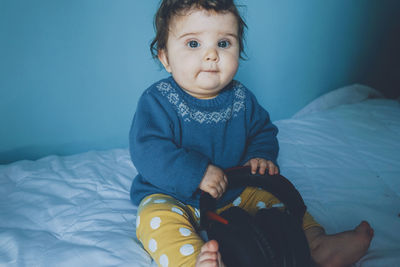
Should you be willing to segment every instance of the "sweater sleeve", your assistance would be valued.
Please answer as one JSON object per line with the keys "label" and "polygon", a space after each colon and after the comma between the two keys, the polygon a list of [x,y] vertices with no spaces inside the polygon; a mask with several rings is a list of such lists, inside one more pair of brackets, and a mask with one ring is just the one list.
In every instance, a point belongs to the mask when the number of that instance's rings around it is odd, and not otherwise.
{"label": "sweater sleeve", "polygon": [[139,101],[131,128],[129,137],[131,158],[136,168],[145,181],[163,190],[184,198],[189,198],[196,191],[209,163],[209,159],[205,156],[198,152],[189,150],[178,146],[174,140],[174,124],[178,123],[172,107],[161,103],[163,99],[160,99],[150,93],[145,92]]}
{"label": "sweater sleeve", "polygon": [[278,129],[271,121],[268,113],[257,101],[254,95],[249,91],[247,91],[249,96],[246,108],[247,131],[247,144],[246,153],[244,157],[243,162],[244,163],[253,158],[263,158],[267,160],[270,160],[276,164],[277,164],[277,159],[279,148],[277,137]]}

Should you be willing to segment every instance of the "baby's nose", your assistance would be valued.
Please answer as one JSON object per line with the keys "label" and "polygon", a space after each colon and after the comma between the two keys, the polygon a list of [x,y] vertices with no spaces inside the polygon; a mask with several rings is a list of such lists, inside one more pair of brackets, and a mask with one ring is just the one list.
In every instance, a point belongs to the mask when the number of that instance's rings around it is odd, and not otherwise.
{"label": "baby's nose", "polygon": [[211,48],[207,50],[205,54],[205,58],[204,56],[205,61],[218,61],[219,58],[218,55],[217,51],[213,48]]}

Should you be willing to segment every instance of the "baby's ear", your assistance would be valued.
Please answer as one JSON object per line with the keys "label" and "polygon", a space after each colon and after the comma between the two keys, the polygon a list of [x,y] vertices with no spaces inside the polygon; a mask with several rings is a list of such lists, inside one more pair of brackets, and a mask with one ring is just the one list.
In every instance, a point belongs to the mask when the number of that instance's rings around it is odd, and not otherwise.
{"label": "baby's ear", "polygon": [[165,49],[161,49],[159,50],[158,51],[158,58],[163,65],[166,71],[170,73],[172,72],[171,67],[170,68],[167,52]]}

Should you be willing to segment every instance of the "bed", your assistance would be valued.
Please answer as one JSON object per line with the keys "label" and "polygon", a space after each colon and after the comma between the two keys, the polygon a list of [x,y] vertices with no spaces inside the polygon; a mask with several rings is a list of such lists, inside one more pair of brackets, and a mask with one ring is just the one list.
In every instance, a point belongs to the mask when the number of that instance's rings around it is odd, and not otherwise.
{"label": "bed", "polygon": [[[278,161],[283,175],[289,178],[301,193],[310,212],[326,229],[329,234],[354,228],[361,220],[368,220],[375,231],[375,236],[368,252],[355,266],[400,266],[400,104],[398,100],[385,99],[374,89],[357,84],[335,90],[315,100],[291,118],[274,122],[280,129],[279,138],[281,149]],[[52,155],[35,161],[22,161],[0,166],[0,266],[156,266],[135,237],[136,207],[129,201],[129,188],[136,171],[130,160],[128,149],[115,149],[104,151],[94,151],[62,157]]]}

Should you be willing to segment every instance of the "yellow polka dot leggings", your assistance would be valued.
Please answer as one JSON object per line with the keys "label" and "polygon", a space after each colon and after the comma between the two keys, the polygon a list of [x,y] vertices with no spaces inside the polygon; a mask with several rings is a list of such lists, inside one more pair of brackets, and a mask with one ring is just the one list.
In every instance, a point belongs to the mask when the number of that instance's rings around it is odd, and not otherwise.
{"label": "yellow polka dot leggings", "polygon": [[[199,225],[200,215],[199,210],[188,205],[185,205],[172,197],[162,194],[154,194],[148,196],[142,200],[139,206],[136,225],[136,231],[137,237],[142,243],[146,250],[157,263],[161,267],[172,266],[186,266],[190,267],[195,266],[196,259],[204,242],[196,231]],[[259,208],[268,208],[275,204],[280,203],[278,199],[268,192],[259,188],[247,187],[238,198],[231,203],[216,211],[219,213],[233,206],[238,206],[245,210],[251,214],[255,214]],[[303,219],[303,229],[305,230],[314,226],[320,226],[307,211]]]}

